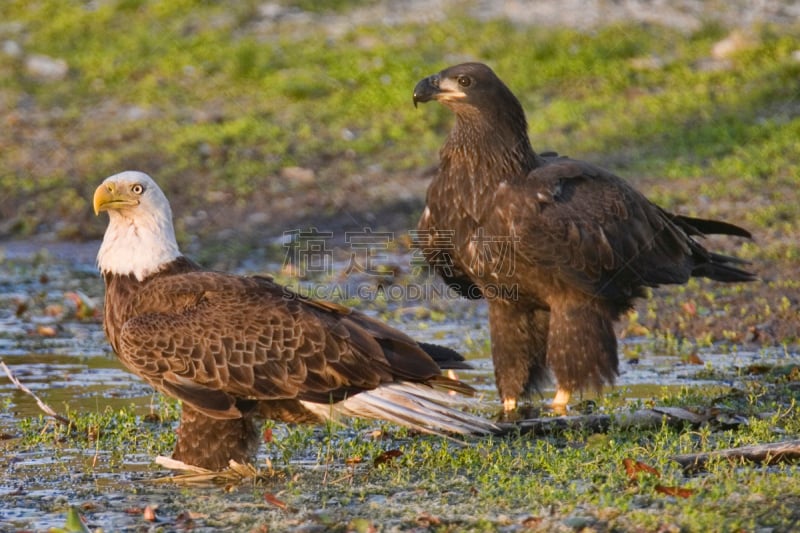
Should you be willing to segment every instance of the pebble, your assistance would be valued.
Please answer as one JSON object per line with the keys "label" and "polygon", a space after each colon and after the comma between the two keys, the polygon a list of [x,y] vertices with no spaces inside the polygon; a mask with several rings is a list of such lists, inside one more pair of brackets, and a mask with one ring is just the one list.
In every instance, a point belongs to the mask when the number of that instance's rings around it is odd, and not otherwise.
{"label": "pebble", "polygon": [[579,516],[565,518],[562,522],[565,526],[578,531],[586,528],[591,526],[594,521],[591,517]]}
{"label": "pebble", "polygon": [[65,78],[69,69],[67,62],[62,59],[49,57],[45,55],[32,54],[25,58],[25,69],[31,75],[45,81],[58,81]]}
{"label": "pebble", "polygon": [[301,185],[309,185],[314,183],[317,178],[313,169],[301,167],[293,166],[291,167],[285,167],[281,169],[280,174],[282,178],[292,182],[294,186]]}
{"label": "pebble", "polygon": [[22,47],[16,41],[12,40],[6,40],[3,42],[2,49],[3,53],[8,56],[14,58],[20,57],[22,54]]}

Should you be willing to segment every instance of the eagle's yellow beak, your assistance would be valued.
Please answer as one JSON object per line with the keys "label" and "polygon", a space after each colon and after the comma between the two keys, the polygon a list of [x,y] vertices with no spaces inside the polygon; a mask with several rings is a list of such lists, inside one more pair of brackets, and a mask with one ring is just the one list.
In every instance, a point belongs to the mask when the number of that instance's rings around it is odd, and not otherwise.
{"label": "eagle's yellow beak", "polygon": [[95,214],[98,215],[102,211],[124,207],[128,207],[138,205],[139,201],[126,187],[118,187],[118,184],[113,182],[103,182],[95,191],[93,198],[93,206]]}

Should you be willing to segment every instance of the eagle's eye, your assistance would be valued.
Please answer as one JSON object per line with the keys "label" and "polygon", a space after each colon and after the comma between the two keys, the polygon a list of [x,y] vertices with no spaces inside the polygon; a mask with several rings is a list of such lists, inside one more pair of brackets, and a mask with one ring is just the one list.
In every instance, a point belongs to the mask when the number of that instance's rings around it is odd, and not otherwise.
{"label": "eagle's eye", "polygon": [[137,183],[132,186],[131,189],[132,192],[137,195],[141,195],[144,191],[144,189],[143,185]]}
{"label": "eagle's eye", "polygon": [[470,77],[464,75],[460,75],[457,79],[458,84],[463,87],[468,87],[471,85],[472,81]]}

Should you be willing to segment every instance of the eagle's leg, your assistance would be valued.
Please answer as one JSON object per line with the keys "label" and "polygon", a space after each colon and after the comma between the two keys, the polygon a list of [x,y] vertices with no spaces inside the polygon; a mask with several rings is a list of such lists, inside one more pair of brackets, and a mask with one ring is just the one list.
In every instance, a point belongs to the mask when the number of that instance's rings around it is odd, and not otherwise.
{"label": "eagle's leg", "polygon": [[504,412],[514,411],[520,398],[525,395],[540,388],[548,379],[546,363],[546,352],[549,318],[549,313],[545,310],[519,306],[517,302],[495,299],[489,301],[489,315],[492,356],[497,386]]}
{"label": "eagle's leg", "polygon": [[567,408],[571,394],[569,390],[558,387],[554,398],[552,402],[552,409],[556,412],[560,414],[566,414]]}
{"label": "eagle's leg", "polygon": [[226,468],[232,459],[240,463],[252,462],[258,449],[259,441],[255,422],[252,415],[234,419],[217,419],[211,418],[191,408],[188,404],[183,403],[180,424],[177,430],[178,438],[172,458],[189,464],[216,471]]}
{"label": "eagle's leg", "polygon": [[557,393],[553,402],[554,410],[564,412],[568,401],[572,393],[592,388],[599,392],[605,384],[613,384],[618,372],[617,340],[613,327],[613,316],[603,305],[602,301],[594,300],[580,300],[572,302],[565,299],[551,306],[549,334],[547,348],[547,364],[554,374],[557,382]]}

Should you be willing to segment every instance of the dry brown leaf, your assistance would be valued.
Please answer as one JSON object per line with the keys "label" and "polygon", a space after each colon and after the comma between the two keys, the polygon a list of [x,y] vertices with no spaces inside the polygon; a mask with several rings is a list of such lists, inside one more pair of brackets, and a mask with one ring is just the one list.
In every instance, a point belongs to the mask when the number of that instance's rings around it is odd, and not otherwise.
{"label": "dry brown leaf", "polygon": [[22,316],[29,308],[29,307],[28,303],[23,301],[18,303],[15,312],[15,316],[18,318]]}
{"label": "dry brown leaf", "polygon": [[395,458],[403,455],[402,451],[395,449],[391,450],[388,450],[380,454],[374,461],[374,465],[377,466],[383,464],[391,463]]}
{"label": "dry brown leaf", "polygon": [[442,524],[441,520],[437,517],[430,514],[426,512],[422,512],[416,519],[417,524],[423,527],[428,528],[441,525]]}
{"label": "dry brown leaf", "polygon": [[654,475],[656,477],[660,477],[658,470],[640,461],[636,461],[626,457],[623,462],[628,478],[631,483],[636,483],[639,473],[643,472]]}
{"label": "dry brown leaf", "polygon": [[688,355],[687,359],[687,363],[689,364],[696,365],[704,365],[704,361],[701,359],[697,353],[692,352]]}
{"label": "dry brown leaf", "polygon": [[689,498],[693,494],[695,490],[681,487],[670,486],[656,485],[655,487],[655,491],[666,495],[675,496],[683,498]]}
{"label": "dry brown leaf", "polygon": [[637,471],[635,465],[635,461],[629,458],[625,458],[623,461],[623,465],[625,469],[628,478],[630,482],[635,482],[637,477]]}
{"label": "dry brown leaf", "polygon": [[64,313],[64,306],[60,304],[50,304],[45,307],[44,312],[45,316],[56,317],[61,317]]}
{"label": "dry brown leaf", "polygon": [[183,511],[178,513],[175,519],[176,523],[180,525],[183,529],[192,529],[194,525],[194,520],[191,512],[187,511]]}
{"label": "dry brown leaf", "polygon": [[526,529],[537,529],[541,524],[543,519],[540,517],[531,516],[524,519],[521,523],[522,527]]}
{"label": "dry brown leaf", "polygon": [[265,428],[263,432],[263,439],[266,444],[268,444],[272,442],[273,438],[273,433],[272,428]]}
{"label": "dry brown leaf", "polygon": [[762,364],[756,363],[749,366],[745,368],[745,373],[749,375],[764,375],[769,373],[774,367],[774,365],[768,364]]}
{"label": "dry brown leaf", "polygon": [[286,503],[279,499],[272,493],[265,493],[264,498],[266,502],[279,508],[283,510],[286,510],[288,506]]}

